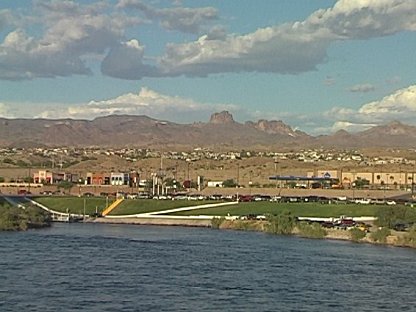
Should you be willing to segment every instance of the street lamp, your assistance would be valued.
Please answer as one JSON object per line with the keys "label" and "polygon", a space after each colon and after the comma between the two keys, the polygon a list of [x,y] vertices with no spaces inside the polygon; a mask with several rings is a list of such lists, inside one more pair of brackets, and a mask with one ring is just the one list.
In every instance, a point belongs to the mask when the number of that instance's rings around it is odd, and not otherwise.
{"label": "street lamp", "polygon": [[277,177],[277,164],[279,163],[276,158],[274,161],[275,178],[275,187],[277,190],[277,183],[278,185],[277,180],[278,182]]}

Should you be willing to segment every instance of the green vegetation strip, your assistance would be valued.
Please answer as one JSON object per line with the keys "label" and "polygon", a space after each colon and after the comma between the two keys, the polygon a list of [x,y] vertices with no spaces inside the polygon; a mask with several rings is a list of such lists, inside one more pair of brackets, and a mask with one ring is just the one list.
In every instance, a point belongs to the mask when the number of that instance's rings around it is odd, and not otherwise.
{"label": "green vegetation strip", "polygon": [[[83,214],[84,208],[84,201],[85,203],[85,213],[89,215],[93,214],[96,212],[101,213],[106,208],[107,202],[109,206],[113,201],[107,201],[105,197],[86,197],[88,198],[80,197],[36,197],[34,200],[53,210],[66,213],[68,209],[70,213]],[[208,203],[213,203],[208,201],[168,200],[138,199],[126,199],[109,214],[112,215],[126,215],[144,213],[153,212],[177,208],[207,204]]]}
{"label": "green vegetation strip", "polygon": [[146,213],[160,211],[177,208],[194,206],[213,203],[209,201],[199,201],[177,200],[164,200],[142,199],[135,200],[133,199],[126,199],[115,209],[109,215],[129,215],[133,214]]}
{"label": "green vegetation strip", "polygon": [[239,216],[252,214],[261,215],[271,214],[272,215],[277,215],[286,210],[290,211],[292,215],[306,217],[338,217],[342,215],[353,217],[364,216],[375,216],[377,211],[382,206],[368,205],[344,204],[330,204],[308,203],[282,203],[260,202],[251,202],[249,203],[240,203],[236,205],[202,209],[172,213],[172,215],[180,215],[184,216],[193,215],[213,215],[218,216],[235,215]]}
{"label": "green vegetation strip", "polygon": [[[97,210],[99,214],[105,209],[106,205],[106,198],[102,197],[91,197],[87,198],[77,197],[37,197],[32,199],[33,200],[53,210],[66,213],[68,211],[71,213],[79,214],[83,214],[84,210],[84,201],[85,203],[85,213],[89,215],[94,214]],[[111,200],[107,203],[111,204]]]}

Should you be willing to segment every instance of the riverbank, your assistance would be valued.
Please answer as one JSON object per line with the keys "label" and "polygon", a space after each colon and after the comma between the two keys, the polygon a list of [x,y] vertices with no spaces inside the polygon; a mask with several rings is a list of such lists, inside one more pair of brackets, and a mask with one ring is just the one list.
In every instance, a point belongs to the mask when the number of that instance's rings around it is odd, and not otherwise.
{"label": "riverbank", "polygon": [[24,209],[20,208],[8,207],[4,206],[0,206],[0,231],[24,231],[30,229],[49,227],[51,224],[51,220],[50,215],[39,209],[32,207],[28,207]]}
{"label": "riverbank", "polygon": [[[338,229],[325,229],[325,236],[319,237],[302,234],[296,225],[289,235],[292,235],[309,238],[313,238],[350,241],[358,243],[366,243],[380,245],[385,245],[399,247],[405,247],[416,248],[416,245],[412,239],[406,239],[407,232],[401,232],[390,230],[386,236],[376,239],[373,233],[377,233],[378,229],[374,224],[369,232],[363,237],[358,239],[354,238],[351,231]],[[202,227],[213,227],[213,221],[209,219],[175,218],[176,219],[155,217],[151,218],[147,217],[121,218],[99,218],[86,220],[86,222],[96,223],[117,224],[152,225],[167,226]],[[224,230],[254,231],[259,232],[268,232],[268,228],[269,222],[264,220],[227,220],[223,219],[218,225],[218,229]]]}
{"label": "riverbank", "polygon": [[202,219],[180,218],[175,219],[169,218],[170,219],[155,217],[138,217],[130,218],[126,217],[124,218],[99,218],[87,220],[87,222],[97,223],[118,224],[125,224],[148,225],[175,226],[200,227],[211,227],[211,219]]}

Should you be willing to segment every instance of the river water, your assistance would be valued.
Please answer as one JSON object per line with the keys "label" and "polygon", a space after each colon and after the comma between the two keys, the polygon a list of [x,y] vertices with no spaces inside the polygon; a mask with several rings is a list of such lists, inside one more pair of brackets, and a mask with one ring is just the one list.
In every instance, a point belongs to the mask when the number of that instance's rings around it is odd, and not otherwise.
{"label": "river water", "polygon": [[52,228],[13,233],[0,233],[0,311],[416,311],[416,250],[354,243],[341,241],[317,240],[278,236],[261,233],[225,231],[197,228],[95,224],[54,224]]}

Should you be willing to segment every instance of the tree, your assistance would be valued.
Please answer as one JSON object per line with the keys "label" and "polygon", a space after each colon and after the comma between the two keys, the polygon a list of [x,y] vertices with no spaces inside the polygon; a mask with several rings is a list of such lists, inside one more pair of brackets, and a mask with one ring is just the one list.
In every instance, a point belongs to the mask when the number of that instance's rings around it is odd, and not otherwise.
{"label": "tree", "polygon": [[57,186],[58,189],[63,188],[65,190],[71,190],[71,188],[75,185],[72,182],[68,181],[60,181]]}
{"label": "tree", "polygon": [[358,177],[353,183],[357,189],[358,189],[365,188],[363,187],[369,186],[370,182],[369,180],[361,178],[362,177]]}
{"label": "tree", "polygon": [[224,181],[223,182],[223,187],[236,187],[237,185],[237,183],[233,180],[235,179],[228,179]]}

